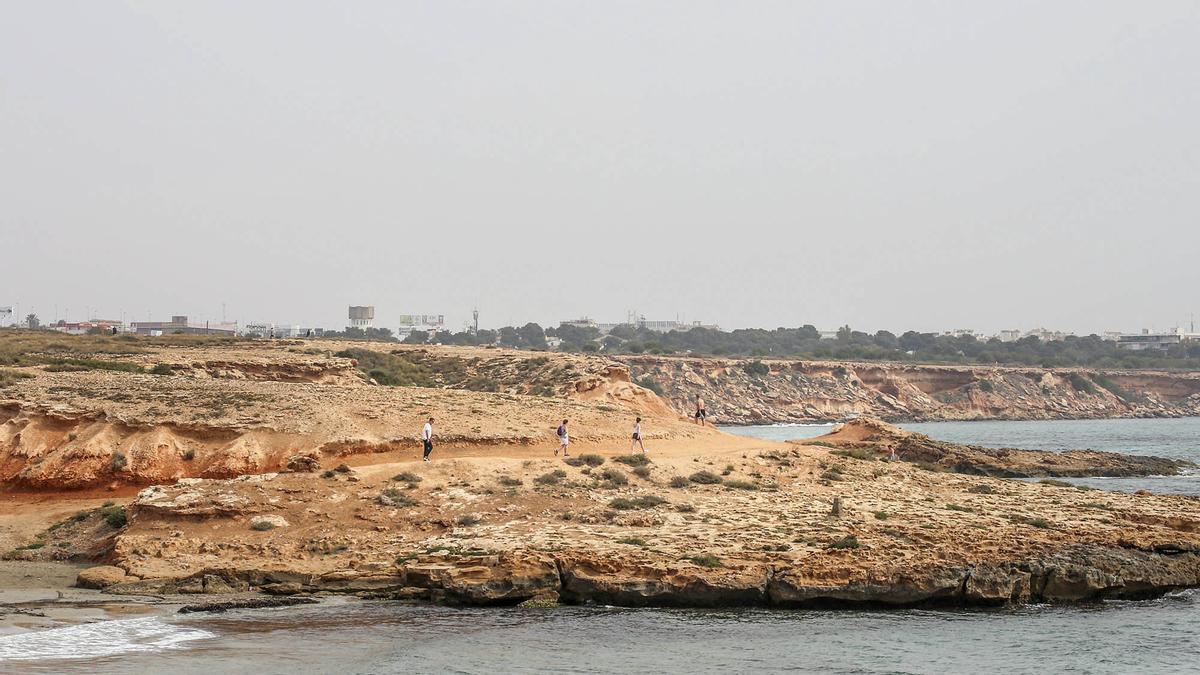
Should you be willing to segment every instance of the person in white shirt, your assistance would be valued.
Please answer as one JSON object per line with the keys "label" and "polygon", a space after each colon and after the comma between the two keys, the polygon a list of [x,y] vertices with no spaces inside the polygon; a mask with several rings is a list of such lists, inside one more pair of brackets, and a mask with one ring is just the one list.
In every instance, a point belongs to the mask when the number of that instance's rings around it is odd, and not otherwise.
{"label": "person in white shirt", "polygon": [[646,450],[642,442],[641,425],[640,427],[641,418],[639,416],[636,420],[633,430],[630,453],[632,454],[635,446],[640,447],[643,454],[646,454]]}
{"label": "person in white shirt", "polygon": [[555,455],[556,457],[561,449],[564,457],[568,457],[569,436],[567,427],[568,423],[568,419],[563,419],[562,423],[558,428],[556,432],[559,442],[559,447],[555,449]]}
{"label": "person in white shirt", "polygon": [[422,432],[423,446],[424,444],[423,461],[425,462],[429,462],[429,456],[433,448],[432,439],[434,417],[429,417],[427,422],[424,424]]}

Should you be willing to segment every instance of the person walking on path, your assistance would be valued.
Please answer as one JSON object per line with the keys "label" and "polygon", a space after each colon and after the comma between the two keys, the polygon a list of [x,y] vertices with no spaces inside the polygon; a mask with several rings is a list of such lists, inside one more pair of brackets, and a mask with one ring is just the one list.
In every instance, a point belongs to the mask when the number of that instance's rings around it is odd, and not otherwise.
{"label": "person walking on path", "polygon": [[705,403],[703,399],[700,395],[697,395],[696,400],[696,405],[695,418],[696,422],[702,426],[704,426],[706,418],[706,414]]}
{"label": "person walking on path", "polygon": [[632,455],[635,446],[640,447],[643,455],[647,453],[642,442],[641,422],[641,418],[637,417],[633,430],[630,452]]}
{"label": "person walking on path", "polygon": [[422,432],[423,448],[423,461],[428,463],[430,454],[433,448],[432,438],[434,417],[429,417],[427,422],[424,424]]}
{"label": "person walking on path", "polygon": [[568,448],[569,444],[568,423],[568,419],[563,419],[562,423],[557,429],[556,434],[560,445],[555,450],[555,456],[558,456],[560,449],[564,457],[569,457]]}

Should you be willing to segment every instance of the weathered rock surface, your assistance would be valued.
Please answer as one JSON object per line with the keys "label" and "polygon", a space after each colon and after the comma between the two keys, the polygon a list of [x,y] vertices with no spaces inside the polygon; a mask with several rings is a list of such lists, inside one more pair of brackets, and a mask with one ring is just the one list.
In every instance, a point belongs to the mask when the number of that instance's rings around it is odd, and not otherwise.
{"label": "weathered rock surface", "polygon": [[118,583],[139,581],[138,577],[130,577],[123,569],[113,566],[96,566],[81,570],[77,577],[76,586],[81,588],[102,589]]}
{"label": "weathered rock surface", "polygon": [[1166,458],[1084,450],[1058,452],[1001,448],[990,448],[938,441],[922,434],[906,431],[888,423],[870,419],[858,419],[844,424],[834,432],[815,439],[792,441],[797,444],[818,443],[845,449],[873,452],[882,458],[894,452],[900,460],[923,463],[958,473],[1010,478],[1049,477],[1124,476],[1174,475],[1185,469],[1195,467],[1194,463]]}
{"label": "weathered rock surface", "polygon": [[1115,371],[782,360],[762,360],[769,370],[765,375],[747,371],[746,366],[759,360],[654,356],[620,356],[636,378],[649,377],[663,390],[663,397],[679,414],[691,414],[697,394],[705,399],[711,420],[725,424],[838,421],[857,416],[869,416],[892,421],[992,419],[1070,419],[1120,417],[1171,417],[1200,415],[1200,374],[1133,371]]}

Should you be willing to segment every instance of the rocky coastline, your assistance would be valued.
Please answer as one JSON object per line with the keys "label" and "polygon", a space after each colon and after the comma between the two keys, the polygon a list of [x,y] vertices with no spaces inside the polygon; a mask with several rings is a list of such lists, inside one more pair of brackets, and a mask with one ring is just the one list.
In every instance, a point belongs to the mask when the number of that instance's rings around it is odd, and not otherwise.
{"label": "rocky coastline", "polygon": [[833,422],[866,416],[893,422],[956,420],[1035,420],[1139,417],[1164,418],[1200,415],[1200,374],[1142,371],[927,365],[869,362],[837,362],[653,356],[623,356],[618,359],[629,368],[636,381],[654,387],[681,415],[692,412],[696,396],[704,397],[711,419],[721,424],[738,425]]}

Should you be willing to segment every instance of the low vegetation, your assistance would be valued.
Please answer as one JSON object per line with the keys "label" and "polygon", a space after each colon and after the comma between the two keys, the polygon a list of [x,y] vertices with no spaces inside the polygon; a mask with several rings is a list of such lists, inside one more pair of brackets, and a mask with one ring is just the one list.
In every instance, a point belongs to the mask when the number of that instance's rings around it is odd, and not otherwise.
{"label": "low vegetation", "polygon": [[20,380],[35,377],[32,374],[21,371],[9,369],[0,369],[0,387],[5,387],[13,384]]}
{"label": "low vegetation", "polygon": [[615,457],[613,461],[622,463],[632,467],[643,466],[650,463],[650,459],[645,454],[635,454],[631,455],[624,455]]}
{"label": "low vegetation", "polygon": [[534,482],[543,485],[560,485],[567,475],[566,472],[560,469],[557,469],[534,478]]}
{"label": "low vegetation", "polygon": [[668,502],[664,498],[653,495],[643,495],[631,498],[621,497],[613,499],[608,503],[609,508],[620,510],[635,510],[650,509]]}
{"label": "low vegetation", "polygon": [[689,557],[688,560],[693,563],[701,567],[714,569],[717,568],[721,568],[725,566],[722,560],[713,554],[704,554],[704,555]]}
{"label": "low vegetation", "polygon": [[623,486],[628,484],[628,477],[621,471],[614,467],[606,467],[599,473],[599,478],[610,483],[613,486]]}
{"label": "low vegetation", "polygon": [[396,488],[389,488],[382,491],[376,498],[377,503],[384,506],[407,507],[414,506],[416,503],[414,499],[404,492]]}
{"label": "low vegetation", "polygon": [[852,534],[844,537],[829,544],[828,548],[838,550],[857,549],[861,546],[856,535]]}
{"label": "low vegetation", "polygon": [[844,449],[831,450],[830,454],[837,456],[859,460],[870,460],[872,461],[876,459],[876,453],[871,450],[863,448],[850,448]]}
{"label": "low vegetation", "polygon": [[707,470],[701,470],[689,475],[688,480],[694,483],[701,484],[719,484],[723,482],[723,478]]}

